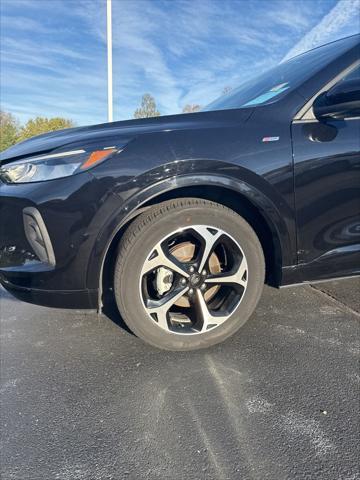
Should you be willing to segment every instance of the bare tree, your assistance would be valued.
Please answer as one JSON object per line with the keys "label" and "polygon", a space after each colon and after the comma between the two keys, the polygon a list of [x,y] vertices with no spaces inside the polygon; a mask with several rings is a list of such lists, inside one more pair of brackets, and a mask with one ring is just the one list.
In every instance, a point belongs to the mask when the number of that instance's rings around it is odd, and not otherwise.
{"label": "bare tree", "polygon": [[201,106],[197,104],[186,104],[183,109],[182,112],[183,113],[191,113],[198,112],[201,108]]}
{"label": "bare tree", "polygon": [[141,107],[135,110],[134,114],[134,118],[144,118],[155,117],[160,116],[160,112],[157,109],[155,99],[149,94],[147,93],[142,96]]}
{"label": "bare tree", "polygon": [[224,95],[229,93],[231,92],[233,88],[230,86],[225,86],[223,89],[222,94],[224,94]]}

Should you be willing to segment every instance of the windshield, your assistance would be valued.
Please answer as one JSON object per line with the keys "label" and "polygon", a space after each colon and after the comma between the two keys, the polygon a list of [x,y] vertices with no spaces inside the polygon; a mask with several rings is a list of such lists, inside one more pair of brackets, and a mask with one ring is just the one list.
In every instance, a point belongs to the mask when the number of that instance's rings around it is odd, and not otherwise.
{"label": "windshield", "polygon": [[249,107],[262,104],[272,103],[278,100],[315,74],[332,61],[344,52],[349,49],[349,43],[350,37],[341,41],[335,42],[315,49],[295,57],[283,63],[281,63],[260,75],[245,82],[238,87],[227,94],[222,96],[205,107],[202,111],[233,109],[244,107]]}

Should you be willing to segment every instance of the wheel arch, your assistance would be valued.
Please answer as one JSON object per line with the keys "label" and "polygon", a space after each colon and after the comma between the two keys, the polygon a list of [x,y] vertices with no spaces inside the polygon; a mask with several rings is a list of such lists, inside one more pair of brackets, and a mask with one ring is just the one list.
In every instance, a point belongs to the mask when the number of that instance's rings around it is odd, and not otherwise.
{"label": "wheel arch", "polygon": [[187,175],[182,177],[174,177],[161,182],[142,192],[124,207],[114,220],[110,229],[111,233],[100,257],[100,264],[98,268],[99,288],[99,306],[103,305],[101,301],[102,294],[111,285],[112,275],[111,259],[115,253],[119,242],[125,230],[136,217],[155,205],[167,200],[187,197],[200,198],[220,203],[234,210],[250,224],[258,236],[264,251],[266,263],[266,283],[277,287],[281,284],[282,268],[286,263],[291,254],[291,245],[290,236],[283,218],[272,200],[254,187],[245,182],[240,182],[227,177],[198,175],[194,176]]}
{"label": "wheel arch", "polygon": [[[223,205],[233,210],[246,220],[251,226],[257,235],[259,239],[263,249],[266,262],[266,271],[267,273],[266,282],[274,286],[279,284],[281,279],[282,249],[278,233],[274,225],[268,223],[260,212],[248,198],[244,195],[228,188],[214,185],[203,185],[200,193],[198,187],[190,186],[186,187],[182,187],[173,191],[167,192],[149,201],[145,206],[148,207],[168,200],[172,200],[176,198],[184,198],[188,197],[195,198],[199,198],[215,202]],[[280,267],[277,272],[277,267]]]}

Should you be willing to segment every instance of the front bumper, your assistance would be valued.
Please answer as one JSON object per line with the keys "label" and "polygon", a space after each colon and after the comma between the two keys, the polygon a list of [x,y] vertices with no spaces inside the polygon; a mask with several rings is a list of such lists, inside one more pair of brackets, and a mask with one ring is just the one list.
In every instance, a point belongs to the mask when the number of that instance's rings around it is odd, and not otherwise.
{"label": "front bumper", "polygon": [[0,184],[0,283],[16,297],[29,302],[49,306],[65,308],[98,308],[99,277],[89,279],[88,272],[90,256],[96,244],[97,237],[108,217],[119,204],[121,199],[109,191],[108,186],[85,172],[72,177],[40,183],[13,185]]}
{"label": "front bumper", "polygon": [[16,298],[22,301],[39,305],[58,308],[91,309],[98,309],[98,290],[74,290],[70,291],[62,290],[49,290],[23,287],[9,281],[5,275],[0,274],[0,282],[4,288]]}

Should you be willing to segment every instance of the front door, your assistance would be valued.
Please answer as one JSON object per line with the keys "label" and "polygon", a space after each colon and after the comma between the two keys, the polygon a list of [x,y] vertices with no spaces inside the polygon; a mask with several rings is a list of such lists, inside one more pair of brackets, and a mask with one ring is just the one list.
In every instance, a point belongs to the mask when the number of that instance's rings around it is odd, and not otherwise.
{"label": "front door", "polygon": [[[300,264],[308,264],[310,277],[312,271],[317,279],[328,277],[344,276],[358,272],[360,273],[360,118],[335,119],[319,122],[315,118],[304,121],[294,121],[292,125],[293,152],[294,158],[294,176],[297,222],[298,260]],[[360,85],[360,67],[339,81],[350,78],[357,78]]]}

